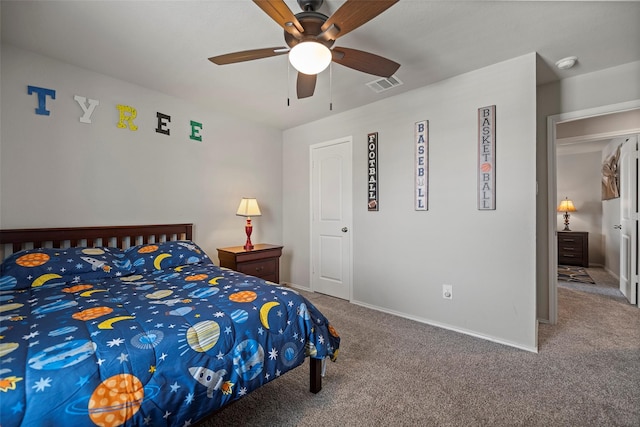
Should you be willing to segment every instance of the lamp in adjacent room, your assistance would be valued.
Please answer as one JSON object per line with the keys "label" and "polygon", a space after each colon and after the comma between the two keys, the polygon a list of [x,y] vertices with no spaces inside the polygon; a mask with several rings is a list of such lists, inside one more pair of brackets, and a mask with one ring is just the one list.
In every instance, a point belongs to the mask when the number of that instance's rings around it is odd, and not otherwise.
{"label": "lamp in adjacent room", "polygon": [[565,200],[561,201],[557,208],[557,212],[564,212],[564,222],[565,226],[563,231],[571,231],[569,227],[569,219],[570,217],[569,212],[575,212],[576,209],[572,201],[565,197]]}
{"label": "lamp in adjacent room", "polygon": [[252,233],[252,228],[251,217],[261,216],[261,212],[256,199],[254,198],[242,198],[236,214],[238,216],[243,216],[247,218],[246,221],[245,230],[247,238],[244,249],[248,251],[254,248],[250,238]]}

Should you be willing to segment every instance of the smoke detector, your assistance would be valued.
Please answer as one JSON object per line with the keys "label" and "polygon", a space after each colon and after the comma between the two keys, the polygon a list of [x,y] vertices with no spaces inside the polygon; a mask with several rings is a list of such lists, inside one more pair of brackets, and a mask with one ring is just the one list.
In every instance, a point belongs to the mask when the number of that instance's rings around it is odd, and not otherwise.
{"label": "smoke detector", "polygon": [[572,68],[576,63],[578,59],[576,56],[570,56],[561,59],[556,62],[555,64],[558,69],[565,70]]}

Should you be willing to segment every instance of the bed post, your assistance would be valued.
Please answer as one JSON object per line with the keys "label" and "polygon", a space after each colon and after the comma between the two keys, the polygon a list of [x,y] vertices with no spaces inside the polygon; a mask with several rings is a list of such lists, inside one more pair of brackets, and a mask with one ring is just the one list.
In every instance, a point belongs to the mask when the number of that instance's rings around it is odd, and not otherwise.
{"label": "bed post", "polygon": [[310,362],[310,392],[314,393],[318,393],[322,388],[322,379],[321,375],[322,371],[322,359],[309,358]]}

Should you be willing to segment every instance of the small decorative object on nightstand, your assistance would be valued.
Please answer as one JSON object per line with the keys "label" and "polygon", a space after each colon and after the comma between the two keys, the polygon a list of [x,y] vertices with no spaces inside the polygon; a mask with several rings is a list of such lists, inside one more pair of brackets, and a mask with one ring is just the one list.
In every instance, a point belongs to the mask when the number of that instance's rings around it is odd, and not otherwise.
{"label": "small decorative object on nightstand", "polygon": [[251,251],[242,246],[226,247],[217,249],[220,266],[238,271],[242,273],[258,277],[275,283],[279,283],[279,259],[282,253],[283,246],[267,244],[256,244]]}
{"label": "small decorative object on nightstand", "polygon": [[578,266],[589,267],[588,238],[588,232],[562,231],[558,231],[558,264],[565,265],[574,265]]}
{"label": "small decorative object on nightstand", "polygon": [[238,208],[236,215],[247,217],[246,221],[245,230],[247,238],[244,248],[246,250],[252,250],[254,247],[250,239],[252,232],[252,226],[251,217],[261,216],[261,212],[258,205],[256,198],[242,198],[242,199]]}
{"label": "small decorative object on nightstand", "polygon": [[569,220],[570,216],[569,212],[577,212],[573,202],[566,197],[558,206],[557,209],[558,212],[565,212],[563,213],[565,227],[564,227],[563,231],[571,231],[569,227]]}

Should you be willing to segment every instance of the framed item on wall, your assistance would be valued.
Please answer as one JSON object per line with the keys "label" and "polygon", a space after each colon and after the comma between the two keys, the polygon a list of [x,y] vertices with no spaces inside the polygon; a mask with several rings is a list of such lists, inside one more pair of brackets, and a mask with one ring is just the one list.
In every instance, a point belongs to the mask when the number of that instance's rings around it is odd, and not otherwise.
{"label": "framed item on wall", "polygon": [[368,211],[378,211],[379,204],[378,195],[378,132],[367,134],[368,167],[368,201],[367,205]]}
{"label": "framed item on wall", "polygon": [[496,210],[496,140],[495,136],[496,128],[496,105],[478,108],[478,210]]}
{"label": "framed item on wall", "polygon": [[415,203],[414,207],[416,211],[424,211],[428,210],[428,172],[429,160],[428,155],[429,133],[429,124],[426,120],[415,123],[415,196]]}

